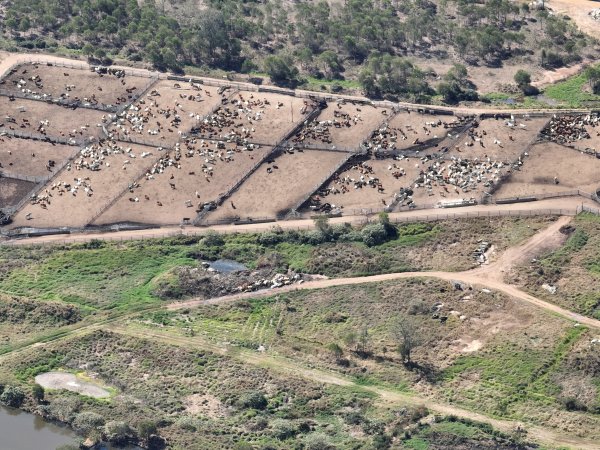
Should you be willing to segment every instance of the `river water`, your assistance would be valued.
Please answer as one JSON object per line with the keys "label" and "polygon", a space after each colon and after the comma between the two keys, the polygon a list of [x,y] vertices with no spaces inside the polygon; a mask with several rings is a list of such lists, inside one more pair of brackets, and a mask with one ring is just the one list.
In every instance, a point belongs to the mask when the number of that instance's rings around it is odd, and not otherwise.
{"label": "river water", "polygon": [[[0,450],[54,450],[58,447],[66,444],[77,445],[81,438],[75,434],[72,430],[67,427],[49,422],[36,415],[27,413],[16,409],[0,406]],[[136,446],[132,446],[116,448],[109,445],[101,447],[101,450],[144,450]]]}
{"label": "river water", "polygon": [[16,409],[0,407],[0,448],[8,450],[53,450],[62,445],[69,444],[77,444],[78,440],[76,434],[68,428],[51,423],[36,415],[26,413]]}

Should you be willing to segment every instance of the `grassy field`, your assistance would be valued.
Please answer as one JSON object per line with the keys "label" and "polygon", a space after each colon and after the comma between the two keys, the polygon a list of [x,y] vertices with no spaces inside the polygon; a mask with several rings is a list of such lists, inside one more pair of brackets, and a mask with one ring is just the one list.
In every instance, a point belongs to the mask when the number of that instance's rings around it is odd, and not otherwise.
{"label": "grassy field", "polygon": [[[235,348],[262,349],[268,353],[341,373],[354,379],[361,384],[430,396],[495,416],[557,427],[566,431],[593,434],[599,425],[600,398],[597,387],[600,383],[600,370],[596,373],[573,361],[593,361],[593,353],[584,351],[593,334],[584,328],[521,305],[502,295],[477,291],[457,291],[447,282],[422,279],[411,280],[275,295],[270,298],[239,302],[233,305],[209,306],[154,315],[146,314],[128,324],[134,329],[145,329],[169,336],[198,336],[216,344],[227,343]],[[398,353],[397,329],[399,318],[411,321],[417,329],[422,343],[413,353],[414,366],[405,366]],[[584,389],[578,391],[570,388],[569,379],[576,379]]]}
{"label": "grassy field", "polygon": [[[425,408],[393,408],[378,402],[376,395],[359,388],[321,384],[291,375],[283,376],[274,371],[198,348],[192,349],[109,332],[97,332],[59,345],[30,351],[2,362],[0,368],[3,379],[14,383],[17,379],[24,387],[36,373],[58,368],[76,370],[84,366],[117,392],[109,401],[99,401],[62,391],[48,391],[42,407],[29,402],[25,407],[29,409],[39,408],[46,417],[71,424],[85,435],[95,436],[110,421],[125,421],[130,440],[136,440],[144,422],[155,424],[159,433],[171,449],[239,449],[262,448],[295,449],[300,442],[305,449],[387,449],[394,443],[399,448],[414,448],[415,442],[422,448],[434,448],[442,442],[461,442],[465,449],[515,448],[513,439],[482,424],[441,417],[420,422],[430,414]],[[92,426],[84,419],[94,417]]]}
{"label": "grassy field", "polygon": [[563,106],[577,108],[584,107],[587,102],[600,102],[600,95],[594,94],[588,90],[588,79],[584,73],[580,73],[571,77],[564,81],[556,83],[547,87],[544,91],[545,96],[562,104]]}
{"label": "grassy field", "polygon": [[[509,276],[510,281],[522,286],[536,296],[589,316],[600,318],[600,219],[596,216],[589,214],[580,214],[571,222],[574,229],[569,238],[562,247],[551,253],[544,255],[537,260],[516,269]],[[557,288],[554,295],[542,287],[545,285]]]}

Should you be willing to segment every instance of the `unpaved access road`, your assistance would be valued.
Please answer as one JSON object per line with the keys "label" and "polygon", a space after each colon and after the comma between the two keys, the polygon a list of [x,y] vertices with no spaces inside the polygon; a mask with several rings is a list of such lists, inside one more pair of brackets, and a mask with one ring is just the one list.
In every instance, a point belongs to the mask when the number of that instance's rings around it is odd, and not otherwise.
{"label": "unpaved access road", "polygon": [[[300,219],[238,225],[231,224],[225,225],[214,225],[200,228],[194,227],[180,227],[174,226],[130,231],[79,233],[41,236],[12,240],[0,240],[0,245],[41,245],[79,243],[89,242],[93,240],[118,241],[170,237],[180,235],[192,236],[205,234],[210,231],[226,234],[239,233],[257,233],[270,230],[275,226],[287,230],[307,230],[314,229],[315,225],[312,219]],[[531,203],[524,203],[497,205],[480,205],[458,208],[450,210],[436,208],[389,213],[391,222],[400,223],[414,221],[434,221],[476,217],[561,215],[574,216],[582,206],[597,209],[599,205],[590,200],[578,197],[566,197],[543,200]],[[353,225],[364,224],[373,219],[373,215],[340,216],[329,220],[331,224],[340,224],[349,223]]]}

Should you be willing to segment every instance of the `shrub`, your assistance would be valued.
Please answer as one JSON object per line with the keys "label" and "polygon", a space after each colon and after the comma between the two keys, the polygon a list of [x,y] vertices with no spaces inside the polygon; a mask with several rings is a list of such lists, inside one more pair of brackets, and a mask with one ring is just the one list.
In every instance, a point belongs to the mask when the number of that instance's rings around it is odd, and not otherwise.
{"label": "shrub", "polygon": [[225,242],[222,236],[215,232],[209,231],[202,240],[202,243],[206,246],[210,247],[214,247],[223,246]]}
{"label": "shrub", "polygon": [[122,421],[111,421],[107,422],[104,428],[104,436],[107,441],[117,445],[122,445],[126,444],[135,438],[134,432],[129,426],[129,425]]}
{"label": "shrub", "polygon": [[261,392],[253,391],[243,394],[238,400],[238,406],[242,408],[249,408],[257,410],[264,410],[267,406],[268,403],[266,398]]}
{"label": "shrub", "polygon": [[332,448],[332,446],[327,437],[327,436],[321,433],[314,433],[307,435],[304,439],[304,446],[305,450],[328,450]]}
{"label": "shrub", "polygon": [[274,437],[280,440],[285,440],[292,437],[296,434],[297,430],[295,425],[291,421],[284,419],[275,419],[271,424],[272,433]]}
{"label": "shrub", "polygon": [[0,396],[0,402],[5,405],[12,407],[20,407],[23,402],[25,398],[25,394],[19,387],[15,386],[6,386],[4,390]]}
{"label": "shrub", "polygon": [[105,421],[103,416],[97,413],[90,411],[86,411],[76,415],[72,423],[73,428],[79,433],[86,435],[91,431],[96,429],[104,425]]}
{"label": "shrub", "polygon": [[385,225],[378,223],[366,225],[362,230],[361,233],[363,241],[369,247],[381,244],[387,241],[388,235]]}

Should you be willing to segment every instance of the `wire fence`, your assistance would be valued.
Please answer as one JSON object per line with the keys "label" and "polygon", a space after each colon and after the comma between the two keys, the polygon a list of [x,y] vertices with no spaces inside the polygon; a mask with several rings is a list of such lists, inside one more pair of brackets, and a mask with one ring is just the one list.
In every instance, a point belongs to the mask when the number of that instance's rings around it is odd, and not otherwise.
{"label": "wire fence", "polygon": [[[263,223],[276,221],[266,218],[261,221],[239,223],[239,228],[233,227],[219,228],[217,222],[210,224],[211,228],[200,229],[182,226],[176,230],[153,229],[141,230],[136,230],[127,234],[127,230],[121,233],[116,232],[114,227],[95,228],[95,230],[69,229],[38,230],[32,229],[24,230],[19,237],[31,237],[53,235],[70,235],[63,239],[56,238],[31,245],[44,246],[66,245],[77,243],[83,243],[98,239],[105,241],[116,241],[120,242],[153,239],[163,239],[184,236],[190,237],[206,235],[208,233],[231,234],[240,232],[249,233],[256,233],[268,231],[267,227],[251,227]],[[589,207],[585,205],[578,205],[577,207],[557,209],[552,208],[530,209],[471,211],[416,215],[395,215],[390,219],[395,224],[442,221],[476,218],[551,216],[574,216],[583,212],[600,215],[600,209]],[[305,231],[314,229],[314,224],[299,225],[292,222],[283,221],[272,225],[287,230]],[[26,240],[12,239],[10,240],[0,241],[0,245],[13,246],[24,244],[29,245]],[[368,217],[352,220],[353,225],[365,225],[376,219]],[[116,233],[108,232],[99,236],[97,231],[112,231]],[[46,234],[40,234],[42,230]]]}

